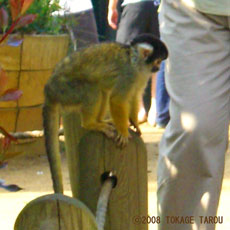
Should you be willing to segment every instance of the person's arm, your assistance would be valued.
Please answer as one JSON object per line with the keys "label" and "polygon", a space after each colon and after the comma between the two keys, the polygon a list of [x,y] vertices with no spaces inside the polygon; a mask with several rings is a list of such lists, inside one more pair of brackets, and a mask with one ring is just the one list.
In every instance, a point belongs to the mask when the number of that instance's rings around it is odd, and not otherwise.
{"label": "person's arm", "polygon": [[118,13],[117,6],[118,0],[109,0],[108,9],[108,14],[107,18],[109,26],[113,29],[115,29],[113,30],[117,29],[118,17]]}

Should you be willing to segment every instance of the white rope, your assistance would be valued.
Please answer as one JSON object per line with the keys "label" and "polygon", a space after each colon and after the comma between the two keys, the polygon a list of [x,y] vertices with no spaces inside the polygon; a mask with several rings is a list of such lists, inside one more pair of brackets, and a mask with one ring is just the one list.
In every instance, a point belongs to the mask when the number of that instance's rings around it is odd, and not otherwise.
{"label": "white rope", "polygon": [[104,230],[104,228],[106,216],[107,209],[109,197],[113,187],[113,182],[111,178],[109,178],[103,183],[102,188],[99,197],[97,205],[96,216],[96,221],[98,226],[98,230]]}

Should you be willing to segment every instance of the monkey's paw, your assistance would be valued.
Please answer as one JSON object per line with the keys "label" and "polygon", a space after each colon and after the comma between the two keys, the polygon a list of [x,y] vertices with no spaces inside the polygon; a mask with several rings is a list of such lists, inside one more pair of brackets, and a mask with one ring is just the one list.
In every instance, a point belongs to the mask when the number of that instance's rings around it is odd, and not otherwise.
{"label": "monkey's paw", "polygon": [[130,134],[128,137],[126,137],[121,134],[117,134],[117,136],[115,138],[115,142],[116,142],[118,147],[123,148],[128,144],[130,138],[131,138]]}
{"label": "monkey's paw", "polygon": [[106,121],[106,123],[109,127],[115,131],[116,131],[116,128],[113,122],[111,121],[113,120],[108,120],[110,121]]}

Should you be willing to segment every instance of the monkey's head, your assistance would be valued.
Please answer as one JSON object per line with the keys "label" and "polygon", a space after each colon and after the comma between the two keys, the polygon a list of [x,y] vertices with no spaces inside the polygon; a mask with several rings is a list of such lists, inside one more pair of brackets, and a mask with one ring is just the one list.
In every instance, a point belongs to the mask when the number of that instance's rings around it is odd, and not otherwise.
{"label": "monkey's head", "polygon": [[161,61],[166,59],[168,56],[168,51],[166,46],[162,41],[150,34],[141,34],[133,39],[130,44],[132,48],[133,47],[137,50],[139,58],[143,60],[145,64],[151,68],[151,72],[156,72],[159,70]]}

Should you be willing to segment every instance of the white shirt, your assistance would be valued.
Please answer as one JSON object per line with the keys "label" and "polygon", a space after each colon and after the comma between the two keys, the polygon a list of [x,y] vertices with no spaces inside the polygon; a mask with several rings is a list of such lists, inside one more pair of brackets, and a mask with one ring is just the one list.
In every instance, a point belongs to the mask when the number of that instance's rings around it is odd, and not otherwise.
{"label": "white shirt", "polygon": [[93,8],[91,0],[60,0],[59,4],[63,9],[59,11],[60,14],[69,13],[75,13],[85,11]]}
{"label": "white shirt", "polygon": [[129,4],[141,2],[148,1],[155,1],[153,0],[124,0],[122,4],[122,6]]}

